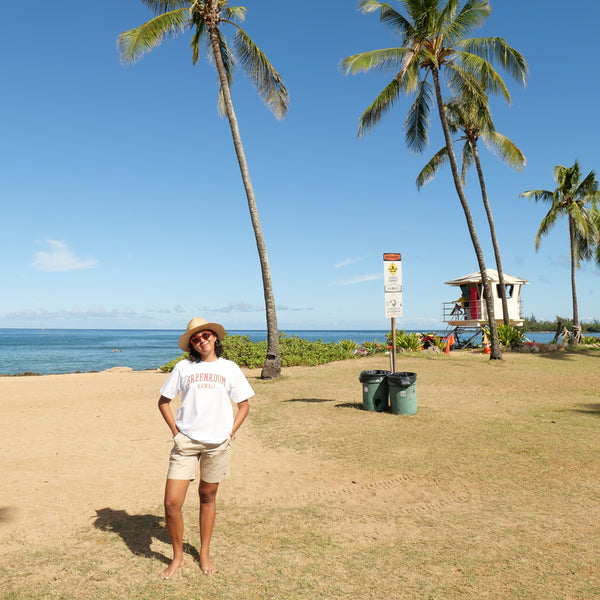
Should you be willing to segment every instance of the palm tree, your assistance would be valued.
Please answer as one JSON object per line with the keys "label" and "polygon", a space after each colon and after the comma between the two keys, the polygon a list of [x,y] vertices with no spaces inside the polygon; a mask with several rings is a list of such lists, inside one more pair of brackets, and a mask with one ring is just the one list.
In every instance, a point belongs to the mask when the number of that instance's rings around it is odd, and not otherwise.
{"label": "palm tree", "polygon": [[[133,63],[145,53],[158,46],[165,37],[173,37],[182,32],[189,31],[193,32],[191,43],[193,64],[197,63],[201,42],[206,46],[209,59],[215,64],[219,82],[219,108],[228,118],[236,154],[246,194],[261,266],[266,313],[268,345],[266,358],[261,375],[264,379],[281,375],[281,364],[277,318],[269,264],[256,202],[230,92],[230,84],[235,63],[234,58],[257,87],[258,93],[277,118],[283,117],[287,111],[288,93],[281,78],[265,56],[239,24],[245,18],[246,8],[228,6],[228,0],[142,0],[143,4],[154,10],[156,16],[140,26],[120,34],[118,44],[122,59]],[[233,46],[229,45],[222,32],[223,24],[234,27]]]}
{"label": "palm tree", "polygon": [[[463,135],[458,139],[463,140],[461,180],[464,187],[466,172],[471,164],[475,163],[480,185],[482,199],[488,220],[499,281],[499,288],[503,312],[503,323],[509,326],[510,320],[501,258],[492,211],[489,203],[477,142],[481,138],[489,149],[499,156],[508,165],[520,171],[526,164],[525,156],[519,148],[508,138],[495,130],[487,100],[482,102],[472,96],[461,98],[452,98],[444,105],[451,133],[455,134],[460,131]],[[448,158],[447,146],[445,146],[436,153],[419,174],[417,178],[418,189],[434,178],[438,171],[446,162]]]}
{"label": "palm tree", "polygon": [[550,208],[542,220],[535,239],[535,249],[539,249],[541,238],[549,232],[559,217],[567,216],[569,232],[572,298],[573,306],[573,330],[575,341],[579,342],[581,338],[581,331],[578,312],[575,274],[582,260],[590,259],[600,248],[599,240],[600,230],[600,194],[595,173],[592,169],[582,181],[578,160],[571,168],[560,165],[553,167],[553,177],[558,186],[553,190],[530,190],[519,195],[526,198],[550,203]]}
{"label": "palm tree", "polygon": [[[420,153],[428,143],[429,116],[434,95],[447,149],[455,186],[463,210],[481,274],[489,320],[491,343],[491,359],[501,359],[491,290],[484,259],[461,181],[448,123],[444,110],[440,78],[445,76],[450,87],[460,95],[469,94],[483,99],[485,89],[493,93],[501,93],[510,101],[510,95],[502,79],[489,61],[495,60],[517,80],[524,82],[527,70],[523,57],[502,38],[465,38],[466,34],[484,22],[491,10],[487,0],[467,0],[459,11],[459,0],[418,0],[398,0],[408,12],[408,19],[387,4],[376,0],[361,0],[359,7],[364,14],[379,11],[381,21],[401,37],[402,47],[370,51],[345,58],[341,63],[347,72],[354,73],[376,69],[397,70],[396,75],[360,117],[359,137],[370,130],[391,107],[400,93],[415,93],[415,99],[408,113],[405,125],[406,140],[410,149]],[[428,80],[430,74],[433,81],[433,89]]]}

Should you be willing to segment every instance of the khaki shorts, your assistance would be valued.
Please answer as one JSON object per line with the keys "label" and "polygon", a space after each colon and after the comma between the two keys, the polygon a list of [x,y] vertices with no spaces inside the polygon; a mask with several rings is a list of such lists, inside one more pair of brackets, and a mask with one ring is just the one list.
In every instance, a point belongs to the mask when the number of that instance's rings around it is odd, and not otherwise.
{"label": "khaki shorts", "polygon": [[194,480],[198,463],[200,461],[200,479],[208,483],[218,483],[230,475],[230,438],[219,444],[204,444],[191,439],[184,434],[180,432],[173,438],[174,444],[170,457],[167,479]]}

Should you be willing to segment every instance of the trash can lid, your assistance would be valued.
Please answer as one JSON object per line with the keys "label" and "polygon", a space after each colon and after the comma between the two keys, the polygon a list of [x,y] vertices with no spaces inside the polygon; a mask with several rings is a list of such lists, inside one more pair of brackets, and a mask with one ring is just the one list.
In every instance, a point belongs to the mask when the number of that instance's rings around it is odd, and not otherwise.
{"label": "trash can lid", "polygon": [[395,372],[387,375],[388,381],[401,386],[407,387],[415,383],[417,379],[417,374],[412,372]]}
{"label": "trash can lid", "polygon": [[381,370],[365,370],[360,373],[359,380],[360,382],[369,381],[380,379],[385,377],[389,375],[391,371]]}

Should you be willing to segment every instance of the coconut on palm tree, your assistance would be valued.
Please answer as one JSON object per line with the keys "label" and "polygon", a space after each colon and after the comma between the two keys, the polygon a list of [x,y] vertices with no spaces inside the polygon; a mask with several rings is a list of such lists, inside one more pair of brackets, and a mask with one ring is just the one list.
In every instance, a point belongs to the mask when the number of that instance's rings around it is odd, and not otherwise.
{"label": "coconut on palm tree", "polygon": [[[269,264],[255,197],[231,96],[230,87],[232,72],[237,61],[255,85],[262,99],[279,119],[287,113],[288,93],[280,76],[263,53],[239,24],[245,18],[246,8],[229,6],[228,0],[142,0],[143,4],[152,9],[156,16],[140,26],[120,34],[118,41],[119,50],[124,61],[133,62],[160,44],[164,39],[188,31],[192,33],[191,45],[193,65],[198,61],[201,43],[205,45],[210,59],[216,67],[219,84],[219,108],[228,118],[236,154],[245,190],[260,261],[265,302],[268,340],[267,356],[261,374],[263,378],[277,377],[281,371],[277,317]],[[235,29],[231,46],[223,33],[224,25]]]}
{"label": "coconut on palm tree", "polygon": [[[491,207],[489,202],[478,149],[478,140],[482,139],[488,148],[510,166],[520,171],[527,164],[524,154],[510,139],[496,131],[492,120],[487,97],[482,101],[479,97],[468,96],[461,98],[453,98],[445,102],[444,106],[450,131],[455,135],[458,131],[462,134],[459,140],[464,141],[461,156],[462,160],[461,181],[464,187],[466,173],[471,164],[475,162],[482,198],[488,221],[499,281],[498,286],[502,305],[504,325],[510,325],[510,319],[500,251]],[[417,185],[419,189],[433,178],[448,159],[447,147],[445,146],[436,153],[419,174],[417,178]]]}
{"label": "coconut on palm tree", "polygon": [[509,101],[510,95],[504,82],[491,63],[496,62],[518,81],[524,82],[527,70],[524,58],[502,38],[466,38],[467,34],[484,22],[491,10],[487,0],[469,0],[459,9],[460,0],[398,0],[408,14],[408,18],[385,3],[374,0],[363,0],[358,4],[363,13],[379,12],[381,22],[401,38],[401,46],[366,52],[347,57],[342,62],[342,67],[352,73],[374,70],[395,70],[395,76],[360,117],[359,136],[370,130],[393,105],[401,93],[414,94],[415,99],[408,113],[405,124],[405,136],[410,149],[420,153],[428,143],[429,118],[434,97],[443,131],[455,186],[465,218],[482,277],[491,337],[491,359],[501,359],[501,352],[495,319],[492,294],[483,255],[460,177],[450,131],[443,105],[442,78],[454,93],[483,98],[487,89],[490,93],[500,93]]}
{"label": "coconut on palm tree", "polygon": [[571,280],[573,311],[573,336],[576,342],[581,341],[581,327],[579,321],[575,274],[582,260],[592,259],[594,252],[598,252],[597,258],[600,258],[600,194],[595,172],[591,171],[582,179],[579,165],[577,159],[572,167],[558,166],[553,167],[553,177],[558,186],[553,190],[532,190],[519,194],[523,197],[549,203],[551,207],[543,218],[535,238],[535,249],[539,249],[542,237],[549,233],[557,220],[563,216],[567,217],[568,224],[570,251]]}

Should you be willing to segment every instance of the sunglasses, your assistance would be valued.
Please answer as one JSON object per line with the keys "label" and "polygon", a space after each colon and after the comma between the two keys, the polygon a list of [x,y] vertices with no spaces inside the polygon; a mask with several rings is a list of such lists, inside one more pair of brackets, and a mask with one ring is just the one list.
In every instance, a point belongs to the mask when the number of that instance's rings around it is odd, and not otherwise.
{"label": "sunglasses", "polygon": [[212,332],[207,331],[203,333],[198,335],[191,338],[190,342],[194,344],[198,343],[201,341],[206,341],[210,339],[212,335]]}

